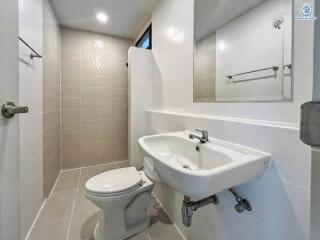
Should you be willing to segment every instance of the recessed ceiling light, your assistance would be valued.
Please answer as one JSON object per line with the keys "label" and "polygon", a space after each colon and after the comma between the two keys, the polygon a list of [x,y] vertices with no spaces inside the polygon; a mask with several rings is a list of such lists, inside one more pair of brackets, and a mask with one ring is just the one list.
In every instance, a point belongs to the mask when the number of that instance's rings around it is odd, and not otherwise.
{"label": "recessed ceiling light", "polygon": [[96,14],[96,17],[98,21],[102,23],[106,23],[108,21],[108,17],[105,13],[101,12],[100,12]]}

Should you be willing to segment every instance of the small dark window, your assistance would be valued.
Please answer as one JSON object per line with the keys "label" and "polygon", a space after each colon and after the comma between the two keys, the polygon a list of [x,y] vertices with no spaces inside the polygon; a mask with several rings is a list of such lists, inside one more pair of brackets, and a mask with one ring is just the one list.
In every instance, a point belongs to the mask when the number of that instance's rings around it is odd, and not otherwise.
{"label": "small dark window", "polygon": [[152,24],[150,24],[148,28],[146,30],[142,35],[135,45],[135,46],[139,48],[150,49],[151,51],[152,47]]}

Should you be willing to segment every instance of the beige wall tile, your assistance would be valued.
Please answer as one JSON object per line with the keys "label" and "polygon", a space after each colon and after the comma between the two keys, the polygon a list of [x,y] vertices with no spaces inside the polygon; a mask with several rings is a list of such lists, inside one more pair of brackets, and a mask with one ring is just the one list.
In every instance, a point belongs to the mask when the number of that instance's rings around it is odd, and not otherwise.
{"label": "beige wall tile", "polygon": [[64,49],[61,54],[61,59],[62,63],[76,61],[79,63],[80,63],[81,57],[81,52],[79,51],[72,51],[71,49],[71,51],[67,49]]}
{"label": "beige wall tile", "polygon": [[90,155],[89,153],[84,152],[82,156],[81,154],[81,161],[80,159],[81,166],[85,167],[95,165],[101,164],[102,162],[101,158],[101,154],[99,153],[95,153]]}
{"label": "beige wall tile", "polygon": [[107,129],[102,129],[104,130],[100,130],[99,133],[100,136],[99,137],[101,142],[105,144],[111,145],[114,138],[114,136],[115,132],[113,130]]}
{"label": "beige wall tile", "polygon": [[90,121],[82,121],[81,124],[81,133],[90,133],[99,131],[101,129],[100,125],[100,121],[98,120],[94,120]]}
{"label": "beige wall tile", "polygon": [[70,145],[63,145],[61,149],[61,154],[63,158],[66,158],[74,156],[78,156],[82,153],[80,152],[81,146],[81,144],[76,144],[74,143]]}
{"label": "beige wall tile", "polygon": [[62,122],[61,127],[62,134],[66,135],[69,134],[74,134],[79,133],[81,132],[81,128],[80,121],[73,121],[71,122]]}
{"label": "beige wall tile", "polygon": [[96,97],[91,97],[83,96],[82,94],[81,99],[81,108],[91,108],[91,106],[98,106],[101,101],[102,100]]}
{"label": "beige wall tile", "polygon": [[80,62],[76,62],[70,61],[71,62],[67,61],[69,62],[63,62],[65,63],[61,64],[61,70],[63,74],[67,74],[74,75],[79,74],[81,68],[80,67]]}
{"label": "beige wall tile", "polygon": [[80,144],[81,142],[81,134],[79,133],[77,134],[63,134],[61,137],[61,141],[63,146],[69,146],[73,144]]}
{"label": "beige wall tile", "polygon": [[72,52],[79,53],[81,49],[81,44],[80,37],[78,38],[74,37],[70,38],[68,35],[66,38],[64,32],[62,32],[61,45],[62,52],[64,52],[66,50],[70,52]]}
{"label": "beige wall tile", "polygon": [[80,109],[81,106],[80,101],[80,97],[78,98],[62,98],[61,101],[61,108],[62,110],[71,109]]}
{"label": "beige wall tile", "polygon": [[71,156],[67,157],[61,157],[62,169],[68,169],[79,168],[77,167],[81,166],[81,156]]}
{"label": "beige wall tile", "polygon": [[80,85],[80,80],[81,82],[80,74],[71,74],[63,73],[65,74],[61,75],[61,81],[62,89],[66,87],[78,87],[79,89]]}
{"label": "beige wall tile", "polygon": [[122,88],[113,88],[113,90],[111,96],[113,98],[118,98],[122,99],[122,100],[127,98],[128,94],[128,89]]}
{"label": "beige wall tile", "polygon": [[124,161],[128,159],[128,150],[127,148],[123,148],[121,149],[114,149],[112,155],[113,153],[113,159],[115,159],[115,161]]}
{"label": "beige wall tile", "polygon": [[[46,158],[50,159],[51,157],[50,155],[46,155],[45,152],[46,154],[45,148],[46,150],[49,146],[54,144],[55,149],[56,148],[54,152],[60,152],[60,135],[58,130],[60,130],[60,128],[58,126],[57,128],[53,128],[49,130],[51,131],[46,131],[44,134],[44,139],[46,142],[45,146],[44,144],[44,155],[45,157],[44,162],[48,161],[47,160]],[[56,160],[59,162],[61,161]],[[50,137],[51,136],[53,137]]]}
{"label": "beige wall tile", "polygon": [[57,138],[53,140],[44,148],[44,152],[43,155],[47,157],[44,159],[44,163],[45,165],[54,157],[57,152],[59,152],[60,139],[58,138]]}
{"label": "beige wall tile", "polygon": [[60,165],[60,153],[59,146],[57,146],[56,149],[57,151],[53,154],[49,156],[46,156],[44,153],[44,171],[45,175],[43,176],[44,180],[43,184],[44,192],[45,192],[49,195],[55,183],[60,171],[61,166]]}
{"label": "beige wall tile", "polygon": [[60,124],[60,111],[56,110],[58,111],[46,112],[44,112],[43,117],[43,127],[44,131],[55,126]]}
{"label": "beige wall tile", "polygon": [[93,143],[97,143],[101,141],[101,135],[102,135],[100,131],[95,131],[97,132],[83,133],[81,135],[81,142],[82,144]]}
{"label": "beige wall tile", "polygon": [[72,109],[68,110],[62,110],[61,115],[61,120],[62,122],[73,121],[78,121],[82,120],[80,118],[80,109],[76,110]]}
{"label": "beige wall tile", "polygon": [[67,86],[69,87],[63,87],[61,91],[63,93],[61,94],[63,98],[68,97],[68,98],[73,97],[80,97],[80,87],[78,86],[71,86],[73,87]]}
{"label": "beige wall tile", "polygon": [[[60,97],[60,82],[57,82],[53,80],[54,78],[52,77],[44,76],[43,83],[43,93],[44,95],[48,95],[58,97]],[[59,77],[58,75],[57,77]]]}
{"label": "beige wall tile", "polygon": [[53,96],[49,95],[44,95],[43,98],[43,108],[44,112],[59,111],[60,111],[60,98],[58,97]]}
{"label": "beige wall tile", "polygon": [[88,108],[86,109],[82,109],[81,112],[81,119],[86,121],[87,120],[94,120],[99,119],[99,110],[97,109],[92,109]]}
{"label": "beige wall tile", "polygon": [[[122,39],[99,34],[64,28],[62,30],[62,67],[61,71],[62,79],[62,134],[62,162],[63,168],[79,164],[77,167],[115,161],[127,158],[127,153],[122,149],[127,149],[127,132],[128,126],[127,115],[127,89],[128,83],[127,68],[124,66],[127,61],[127,52],[132,42]],[[112,141],[112,134],[115,130],[124,134],[122,138],[116,140],[117,148],[113,150],[115,144]],[[80,155],[76,157],[79,151]]]}
{"label": "beige wall tile", "polygon": [[113,115],[112,111],[111,104],[110,102],[106,102],[106,105],[105,106],[100,108],[99,111],[99,119],[108,119],[112,118],[112,113]]}
{"label": "beige wall tile", "polygon": [[[48,1],[43,1],[43,144],[44,148],[43,157],[44,164],[43,165],[43,186],[44,198],[48,197],[56,180],[60,170],[60,122],[60,56],[61,52],[60,29],[59,25],[56,20],[53,12]],[[41,236],[43,228],[41,228],[31,234],[31,239],[42,239],[37,237]],[[51,229],[51,225],[47,227],[48,231]]]}

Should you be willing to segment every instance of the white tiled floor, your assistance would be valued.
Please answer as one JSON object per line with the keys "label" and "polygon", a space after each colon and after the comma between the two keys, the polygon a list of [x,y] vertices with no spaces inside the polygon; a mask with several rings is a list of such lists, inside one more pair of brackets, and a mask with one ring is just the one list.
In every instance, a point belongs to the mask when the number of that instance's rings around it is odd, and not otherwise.
{"label": "white tiled floor", "polygon": [[[36,221],[28,240],[94,240],[93,233],[98,218],[99,210],[96,206],[86,199],[84,195],[84,185],[87,180],[97,174],[109,170],[128,166],[128,161],[115,163],[64,171],[61,172],[53,191],[47,200]],[[168,217],[154,198],[150,207],[151,222],[149,228],[145,231],[130,238],[132,240],[181,240],[183,239]]]}

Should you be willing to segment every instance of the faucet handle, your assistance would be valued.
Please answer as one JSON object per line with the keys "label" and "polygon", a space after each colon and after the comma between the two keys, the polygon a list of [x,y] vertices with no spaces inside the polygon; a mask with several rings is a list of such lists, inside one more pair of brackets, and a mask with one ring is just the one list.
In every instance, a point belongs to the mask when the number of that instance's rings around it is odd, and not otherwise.
{"label": "faucet handle", "polygon": [[208,140],[208,131],[206,130],[195,129],[195,131],[200,132],[202,134],[202,138],[203,138],[207,140]]}

